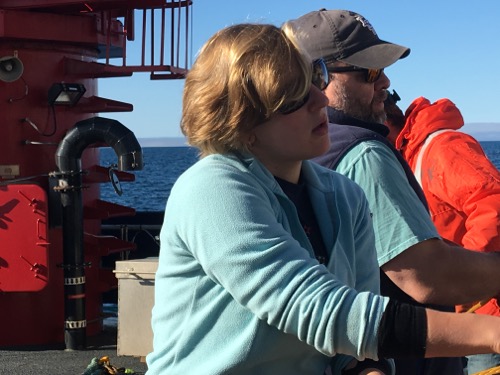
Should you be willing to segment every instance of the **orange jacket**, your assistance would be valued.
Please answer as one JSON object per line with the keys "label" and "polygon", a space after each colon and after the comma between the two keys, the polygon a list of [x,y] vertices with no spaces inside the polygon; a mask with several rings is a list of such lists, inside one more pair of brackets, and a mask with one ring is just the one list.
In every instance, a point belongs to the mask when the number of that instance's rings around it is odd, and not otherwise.
{"label": "orange jacket", "polygon": [[[442,237],[468,249],[487,252],[492,251],[500,251],[500,173],[487,157],[480,145],[472,136],[456,131],[438,134],[429,144],[423,154],[421,173],[422,187],[427,198],[432,219]],[[418,154],[428,135],[440,129],[448,129],[459,130],[463,125],[463,118],[457,107],[449,99],[441,99],[431,104],[428,99],[421,97],[412,102],[405,113],[406,123],[396,140],[396,148],[400,150],[414,172]],[[492,300],[476,312],[480,313],[500,316],[500,310],[496,298]]]}

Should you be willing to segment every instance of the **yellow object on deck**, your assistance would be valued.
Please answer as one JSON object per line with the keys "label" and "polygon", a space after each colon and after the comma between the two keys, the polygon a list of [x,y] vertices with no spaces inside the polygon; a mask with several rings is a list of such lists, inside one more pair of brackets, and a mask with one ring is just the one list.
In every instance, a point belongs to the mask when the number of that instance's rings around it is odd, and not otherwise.
{"label": "yellow object on deck", "polygon": [[495,375],[500,374],[500,366],[496,366],[498,367],[493,367],[489,369],[474,373],[470,375]]}
{"label": "yellow object on deck", "polygon": [[[474,305],[468,310],[466,312],[470,313],[474,312],[478,309],[486,304],[490,299],[486,299],[479,302]],[[475,375],[474,373],[473,375]]]}

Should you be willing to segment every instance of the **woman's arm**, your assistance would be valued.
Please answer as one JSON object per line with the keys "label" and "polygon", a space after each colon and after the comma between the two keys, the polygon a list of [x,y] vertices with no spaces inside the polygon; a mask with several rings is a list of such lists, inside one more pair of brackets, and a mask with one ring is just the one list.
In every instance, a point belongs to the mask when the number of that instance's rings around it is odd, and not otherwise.
{"label": "woman's arm", "polygon": [[448,313],[427,309],[426,313],[428,324],[427,344],[425,356],[429,358],[432,357],[455,357],[474,354],[495,353],[500,353],[500,318],[486,315],[474,314],[464,314]]}
{"label": "woman's arm", "polygon": [[389,299],[366,292],[359,293],[339,280],[317,261],[313,256],[291,233],[301,226],[297,217],[285,211],[294,212],[293,203],[285,204],[286,196],[280,202],[268,187],[274,183],[260,184],[252,174],[214,158],[207,157],[199,164],[181,177],[172,191],[168,209],[170,224],[164,227],[164,233],[173,226],[171,238],[181,238],[209,279],[222,288],[240,305],[245,307],[260,319],[282,331],[293,335],[327,355],[343,353],[361,358],[376,356],[376,334],[379,320]]}
{"label": "woman's arm", "polygon": [[409,358],[459,357],[475,354],[498,353],[500,349],[500,318],[493,316],[467,313],[463,314],[438,311],[391,300],[384,313],[379,327],[378,340],[378,354],[380,358],[398,358],[402,359]]}

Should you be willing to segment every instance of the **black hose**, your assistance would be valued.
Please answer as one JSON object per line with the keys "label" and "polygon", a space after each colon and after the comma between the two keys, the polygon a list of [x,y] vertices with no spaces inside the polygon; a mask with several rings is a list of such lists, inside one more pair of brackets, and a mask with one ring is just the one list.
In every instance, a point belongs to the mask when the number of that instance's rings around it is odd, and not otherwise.
{"label": "black hose", "polygon": [[113,148],[118,157],[118,170],[141,170],[143,166],[142,150],[134,134],[119,122],[115,120],[98,117],[94,117],[76,123],[60,143],[55,154],[56,164],[62,175],[57,189],[61,194],[63,229],[63,256],[65,303],[65,340],[66,348],[70,350],[82,350],[86,349],[85,272],[84,249],[82,182],[81,156],[86,147],[97,142],[102,142]]}

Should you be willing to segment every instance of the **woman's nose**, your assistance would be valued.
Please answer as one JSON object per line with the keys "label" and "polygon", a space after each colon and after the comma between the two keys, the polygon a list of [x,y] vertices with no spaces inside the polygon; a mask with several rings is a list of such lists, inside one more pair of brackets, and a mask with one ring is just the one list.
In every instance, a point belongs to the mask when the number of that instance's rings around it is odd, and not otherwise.
{"label": "woman's nose", "polygon": [[327,106],[329,101],[326,95],[317,87],[313,85],[311,87],[311,99],[312,97],[311,104],[312,104],[319,107],[325,107]]}

